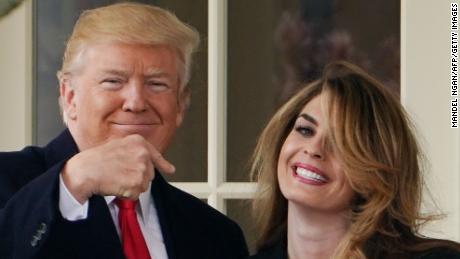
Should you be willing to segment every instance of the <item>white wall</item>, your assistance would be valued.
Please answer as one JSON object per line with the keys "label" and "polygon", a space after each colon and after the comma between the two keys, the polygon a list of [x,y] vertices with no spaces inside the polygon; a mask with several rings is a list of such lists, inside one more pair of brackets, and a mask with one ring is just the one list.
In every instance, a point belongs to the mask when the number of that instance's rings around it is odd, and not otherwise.
{"label": "white wall", "polygon": [[[443,0],[402,0],[402,7],[401,31],[402,39],[401,45],[402,61],[402,101],[416,122],[419,132],[419,138],[422,142],[429,163],[426,180],[428,187],[441,210],[447,214],[447,218],[426,227],[425,231],[431,235],[453,239],[460,241],[460,162],[459,158],[460,152],[459,129],[450,129],[450,3],[455,1]],[[433,205],[426,205],[426,211],[433,211]]]}
{"label": "white wall", "polygon": [[32,60],[32,32],[31,27],[32,2],[28,0],[6,16],[0,19],[0,151],[17,150],[27,144],[31,144],[32,134],[31,127],[32,123],[31,110],[31,92],[32,72],[31,68]]}

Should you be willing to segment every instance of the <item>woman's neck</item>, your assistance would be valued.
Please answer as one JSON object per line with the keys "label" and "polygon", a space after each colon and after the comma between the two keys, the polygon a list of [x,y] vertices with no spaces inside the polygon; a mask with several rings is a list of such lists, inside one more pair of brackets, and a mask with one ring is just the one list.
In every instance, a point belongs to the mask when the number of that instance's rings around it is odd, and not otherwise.
{"label": "woman's neck", "polygon": [[301,259],[306,258],[317,259],[330,258],[347,231],[349,226],[349,221],[344,213],[334,213],[320,212],[304,208],[289,201],[288,210],[287,232],[288,240],[287,244],[288,254],[290,259]]}

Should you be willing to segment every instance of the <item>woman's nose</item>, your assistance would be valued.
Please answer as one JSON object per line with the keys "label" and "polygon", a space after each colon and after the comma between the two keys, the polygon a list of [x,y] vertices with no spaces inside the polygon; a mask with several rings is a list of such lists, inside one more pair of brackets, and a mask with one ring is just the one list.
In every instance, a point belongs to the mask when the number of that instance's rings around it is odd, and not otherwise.
{"label": "woman's nose", "polygon": [[323,160],[324,158],[324,144],[325,146],[324,140],[323,138],[319,136],[315,136],[315,137],[311,139],[311,141],[308,146],[307,145],[304,149],[304,153],[316,159]]}

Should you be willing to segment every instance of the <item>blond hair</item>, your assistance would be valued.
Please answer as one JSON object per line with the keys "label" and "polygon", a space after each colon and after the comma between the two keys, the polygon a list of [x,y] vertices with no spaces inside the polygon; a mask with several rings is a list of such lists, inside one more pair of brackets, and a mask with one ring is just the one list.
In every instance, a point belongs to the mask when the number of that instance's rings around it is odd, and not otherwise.
{"label": "blond hair", "polygon": [[67,42],[63,58],[62,67],[57,73],[59,80],[64,75],[75,71],[78,66],[78,62],[88,45],[95,43],[108,42],[119,42],[131,44],[160,45],[165,45],[171,47],[177,52],[179,67],[180,93],[188,92],[187,84],[190,78],[190,69],[193,52],[197,49],[199,42],[199,34],[194,28],[182,22],[172,13],[163,9],[149,5],[137,3],[130,3],[120,3],[85,11],[80,16],[74,27],[73,31]]}
{"label": "blond hair", "polygon": [[328,143],[341,162],[346,176],[355,192],[355,196],[351,206],[351,224],[348,232],[336,249],[334,258],[374,258],[374,256],[391,256],[382,258],[400,258],[407,253],[444,245],[458,248],[457,244],[420,237],[418,231],[420,223],[433,218],[420,214],[422,188],[423,184],[420,165],[421,155],[410,121],[401,104],[382,84],[359,68],[349,63],[341,61],[332,63],[326,66],[320,79],[304,87],[276,112],[263,131],[254,152],[251,174],[260,183],[254,202],[254,214],[260,229],[257,244],[258,249],[262,249],[286,237],[287,213],[287,202],[280,190],[276,172],[278,157],[282,146],[294,123],[295,119],[307,103],[313,98],[323,93],[327,103]]}

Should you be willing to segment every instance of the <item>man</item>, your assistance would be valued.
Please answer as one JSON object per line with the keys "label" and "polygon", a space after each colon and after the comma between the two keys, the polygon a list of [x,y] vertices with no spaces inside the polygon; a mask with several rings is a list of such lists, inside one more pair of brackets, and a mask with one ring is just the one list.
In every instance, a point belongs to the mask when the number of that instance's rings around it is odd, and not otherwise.
{"label": "man", "polygon": [[62,68],[58,73],[60,88],[60,101],[67,130],[43,148],[28,147],[19,152],[0,153],[0,258],[124,258],[244,258],[248,252],[241,230],[235,223],[197,199],[169,185],[158,172],[173,173],[174,167],[160,155],[167,149],[176,129],[181,124],[189,97],[187,86],[192,53],[198,45],[198,34],[167,11],[152,6],[130,3],[122,3],[87,11],[80,16],[68,41],[64,55]]}

